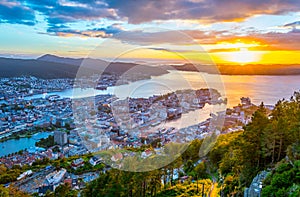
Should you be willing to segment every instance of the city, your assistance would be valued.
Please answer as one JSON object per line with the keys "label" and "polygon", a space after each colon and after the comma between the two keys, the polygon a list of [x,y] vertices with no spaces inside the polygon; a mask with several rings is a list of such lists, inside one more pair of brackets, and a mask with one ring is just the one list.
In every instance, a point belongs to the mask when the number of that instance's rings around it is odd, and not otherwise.
{"label": "city", "polygon": [[[88,183],[99,177],[100,172],[104,172],[112,167],[121,169],[120,162],[128,157],[139,157],[143,159],[156,155],[166,155],[164,148],[166,144],[173,142],[180,143],[188,143],[195,139],[202,139],[213,132],[213,128],[210,123],[214,117],[211,113],[209,118],[197,124],[181,128],[168,127],[167,122],[175,121],[192,111],[200,110],[207,105],[220,105],[226,103],[217,91],[208,89],[192,90],[182,90],[164,95],[145,98],[130,98],[126,101],[117,99],[114,95],[98,95],[91,101],[96,103],[96,111],[93,105],[88,105],[91,99],[84,105],[81,99],[62,98],[57,95],[44,95],[39,98],[29,98],[33,94],[39,94],[45,91],[61,91],[71,87],[72,81],[67,79],[51,80],[44,80],[32,77],[15,78],[15,83],[11,79],[9,86],[6,79],[1,80],[1,90],[2,94],[1,107],[1,142],[19,137],[32,137],[35,133],[42,132],[50,133],[47,138],[46,146],[43,146],[43,137],[40,144],[42,147],[37,146],[2,156],[0,161],[7,169],[20,168],[18,177],[13,177],[8,184],[12,184],[24,192],[44,194],[49,190],[53,191],[61,184],[69,184],[71,188],[79,191]],[[243,130],[243,126],[251,122],[251,117],[257,106],[251,103],[251,99],[242,97],[240,104],[216,116],[224,116],[224,126],[218,133],[228,133]],[[119,153],[109,156],[101,156],[100,151],[112,149],[140,149],[148,144],[150,147],[141,152]],[[73,117],[73,108],[86,114],[80,114],[80,119]],[[43,82],[46,86],[34,86]],[[57,167],[57,161],[64,161]],[[31,85],[22,89],[26,84]],[[267,108],[272,111],[273,106]],[[51,165],[44,166],[51,161]],[[34,170],[23,171],[29,168]],[[71,85],[64,86],[66,82]],[[72,108],[72,102],[76,107]],[[85,106],[93,106],[89,109]]]}
{"label": "city", "polygon": [[50,0],[0,0],[0,197],[243,197],[300,197],[300,0],[242,0],[219,1],[215,0]]}

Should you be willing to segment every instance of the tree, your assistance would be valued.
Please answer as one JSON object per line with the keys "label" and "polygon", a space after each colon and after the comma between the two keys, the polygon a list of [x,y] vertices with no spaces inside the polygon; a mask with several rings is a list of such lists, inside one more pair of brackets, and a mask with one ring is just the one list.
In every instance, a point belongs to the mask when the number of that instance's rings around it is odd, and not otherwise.
{"label": "tree", "polygon": [[209,178],[208,173],[206,171],[206,166],[204,162],[202,162],[198,164],[193,171],[194,171],[198,178],[203,179]]}
{"label": "tree", "polygon": [[193,170],[194,166],[194,162],[192,160],[188,160],[184,165],[183,170],[184,168],[185,173],[189,174],[187,173],[189,173]]}
{"label": "tree", "polygon": [[54,191],[55,196],[73,197],[77,197],[77,193],[76,191],[72,191],[70,185],[65,183],[66,184],[63,184],[59,186],[55,189],[55,193]]}
{"label": "tree", "polygon": [[0,197],[5,197],[9,196],[9,190],[4,187],[5,186],[0,185]]}
{"label": "tree", "polygon": [[264,182],[264,187],[262,191],[262,196],[295,196],[299,195],[300,187],[300,160],[296,160],[291,166],[291,163],[286,163],[284,162],[279,164],[272,173],[270,173]]}
{"label": "tree", "polygon": [[7,169],[4,164],[0,164],[0,175],[6,172],[7,170]]}
{"label": "tree", "polygon": [[5,186],[0,185],[0,197],[6,197],[10,196],[17,197],[29,197],[29,195],[28,194],[17,189],[11,186],[10,186],[7,188],[3,187]]}

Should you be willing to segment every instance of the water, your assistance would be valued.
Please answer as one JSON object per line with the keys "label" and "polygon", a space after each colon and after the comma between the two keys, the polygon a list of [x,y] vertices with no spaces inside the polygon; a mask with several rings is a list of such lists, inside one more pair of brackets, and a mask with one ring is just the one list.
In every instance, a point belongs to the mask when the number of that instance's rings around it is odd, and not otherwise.
{"label": "water", "polygon": [[168,128],[171,127],[173,127],[179,129],[189,127],[205,121],[206,120],[210,117],[210,113],[224,110],[226,108],[222,105],[211,105],[205,104],[205,105],[202,109],[198,109],[191,111],[187,113],[182,114],[181,118],[175,120],[167,121],[165,122],[164,126]]}
{"label": "water", "polygon": [[61,97],[62,98],[76,98],[89,97],[102,94],[112,94],[113,92],[113,88],[109,88],[109,90],[96,90],[92,88],[87,88],[83,89],[77,88],[73,88],[75,89],[68,89],[63,91],[57,92],[51,92],[42,94],[38,94],[26,97],[23,99],[28,100],[40,98],[44,98],[47,96],[53,95],[57,95]]}
{"label": "water", "polygon": [[[106,90],[96,90],[92,88],[80,89],[79,88],[66,90],[61,92],[56,92],[48,93],[48,95],[58,95],[64,98],[78,98],[94,96],[100,94],[113,94],[122,99],[128,97],[148,97],[154,95],[159,95],[175,91],[181,89],[191,89],[208,88],[208,87],[217,89],[222,95],[228,99],[228,107],[236,106],[240,101],[240,97],[250,97],[253,103],[258,105],[262,101],[266,104],[270,104],[274,105],[278,100],[284,98],[289,99],[294,92],[300,89],[300,76],[282,76],[232,75],[222,75],[222,76],[204,73],[189,72],[183,71],[169,71],[171,72],[165,75],[152,77],[151,79],[133,82],[125,85],[110,87]],[[49,133],[39,133],[30,138],[22,138],[18,140],[11,140],[1,143],[0,144],[0,156],[6,155],[12,153],[22,150],[26,148],[34,147],[36,141],[49,135]],[[179,119],[165,123],[168,127],[181,125],[181,127],[184,127],[192,125],[202,121],[209,117],[210,111],[218,111],[207,105],[201,110],[197,110],[183,115],[181,119]],[[38,98],[45,97],[45,94],[26,97],[26,99]],[[192,119],[189,117],[197,117],[199,118]]]}
{"label": "water", "polygon": [[7,140],[7,141],[0,143],[0,157],[23,150],[33,148],[35,147],[35,142],[36,142],[43,138],[47,138],[49,135],[53,135],[53,132],[41,132],[34,134],[32,137],[28,138],[23,138]]}
{"label": "water", "polygon": [[226,94],[229,102],[229,106],[233,106],[237,104],[241,96],[245,96],[251,98],[252,102],[259,105],[262,101],[266,104],[270,104],[274,105],[278,100],[283,98],[288,99],[293,95],[294,91],[300,91],[300,76],[257,76],[222,76],[223,81],[225,86]]}
{"label": "water", "polygon": [[[292,96],[293,92],[300,89],[300,76],[268,76],[246,75],[221,75],[221,76],[212,74],[180,71],[170,71],[170,73],[160,76],[155,76],[150,79],[133,82],[129,84],[112,87],[110,87],[106,90],[94,90],[93,88],[79,89],[79,88],[67,90],[60,92],[49,93],[48,95],[52,95],[56,94],[64,98],[68,97],[71,98],[79,98],[98,95],[99,94],[113,94],[122,99],[128,97],[148,97],[154,95],[159,95],[175,91],[179,89],[191,89],[208,88],[208,87],[217,89],[222,95],[228,99],[228,107],[236,106],[240,101],[240,97],[250,97],[254,104],[260,104],[262,101],[266,104],[270,104],[274,105],[278,100],[284,98],[288,99]],[[34,95],[25,99],[38,98],[42,97],[46,95]]]}

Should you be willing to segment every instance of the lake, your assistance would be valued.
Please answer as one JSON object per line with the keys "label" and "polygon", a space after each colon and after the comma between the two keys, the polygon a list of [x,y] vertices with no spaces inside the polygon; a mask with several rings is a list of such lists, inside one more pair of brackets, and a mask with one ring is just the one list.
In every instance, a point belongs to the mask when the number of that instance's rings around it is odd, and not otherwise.
{"label": "lake", "polygon": [[0,143],[0,157],[23,150],[33,148],[35,147],[35,143],[41,139],[43,138],[47,138],[49,135],[53,135],[53,132],[40,132],[35,134],[29,138],[23,138],[7,140],[7,141]]}

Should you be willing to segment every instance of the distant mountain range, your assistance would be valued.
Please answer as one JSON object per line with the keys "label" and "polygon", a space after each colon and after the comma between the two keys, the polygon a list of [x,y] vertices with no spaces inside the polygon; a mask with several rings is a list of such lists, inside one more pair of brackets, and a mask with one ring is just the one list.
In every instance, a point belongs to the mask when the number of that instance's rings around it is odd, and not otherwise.
{"label": "distant mountain range", "polygon": [[41,78],[74,78],[76,75],[78,68],[78,66],[47,61],[44,61],[36,59],[18,59],[4,58],[0,58],[0,77],[16,77],[25,75],[29,75]]}
{"label": "distant mountain range", "polygon": [[20,59],[4,58],[0,58],[0,77],[14,77],[28,75],[35,76],[35,77],[48,79],[53,78],[75,78],[78,72],[82,75],[89,76],[87,75],[106,73],[121,75],[127,72],[131,72],[144,73],[148,76],[149,75],[160,75],[168,72],[162,69],[144,65],[139,65],[134,63],[114,62],[108,62],[103,60],[87,58],[86,59],[82,58],[66,58],[48,54],[40,57],[36,59]]}
{"label": "distant mountain range", "polygon": [[[44,55],[36,59],[37,60],[39,61],[50,62],[64,64],[68,64],[78,66],[80,66],[83,60],[83,58],[79,58],[77,59],[73,58],[69,58],[61,57],[49,54],[45,54],[47,55]],[[103,61],[104,63],[106,62],[104,61]]]}
{"label": "distant mountain range", "polygon": [[[109,73],[119,75],[123,75],[129,72],[138,76],[139,79],[143,78],[147,78],[168,73],[166,70],[171,68],[168,66],[154,66],[140,65],[135,63],[115,62],[108,62],[100,59],[82,58],[68,58],[47,54],[35,59],[22,59],[0,58],[0,77],[7,77],[28,76],[30,75],[35,77],[48,79],[55,78],[75,78],[78,73],[81,75],[88,76],[94,74]],[[196,67],[191,64],[185,64],[183,65],[175,65],[170,67],[173,69],[187,71],[198,71],[216,74],[231,75],[300,75],[300,65],[252,65],[252,64],[240,66],[236,65],[217,65],[218,70],[211,66],[207,65],[199,65]]]}
{"label": "distant mountain range", "polygon": [[186,64],[182,65],[176,65],[172,66],[175,70],[199,72],[204,72],[212,74],[233,75],[300,75],[300,65],[293,65],[289,64],[285,65],[281,64],[274,64],[266,65],[258,64],[236,65],[219,65],[215,66],[205,65],[199,65],[195,66],[192,64]]}

